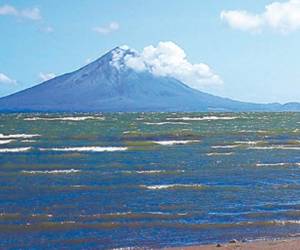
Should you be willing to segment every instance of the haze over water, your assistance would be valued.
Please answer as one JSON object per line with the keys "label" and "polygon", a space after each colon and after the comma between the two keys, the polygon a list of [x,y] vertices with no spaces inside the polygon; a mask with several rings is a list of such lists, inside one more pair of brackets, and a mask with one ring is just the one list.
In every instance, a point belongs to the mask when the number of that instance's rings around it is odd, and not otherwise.
{"label": "haze over water", "polygon": [[300,181],[300,113],[156,113],[108,114],[78,114],[0,114],[0,248],[59,248],[67,246],[73,249],[85,248],[156,247],[192,245],[206,243],[225,242],[235,238],[249,240],[297,235],[300,231],[299,225],[300,203],[299,199]]}

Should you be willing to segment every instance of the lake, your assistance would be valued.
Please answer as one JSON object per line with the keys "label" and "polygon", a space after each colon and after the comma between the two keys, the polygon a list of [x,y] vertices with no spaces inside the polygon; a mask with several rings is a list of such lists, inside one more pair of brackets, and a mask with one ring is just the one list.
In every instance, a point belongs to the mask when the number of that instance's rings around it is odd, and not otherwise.
{"label": "lake", "polygon": [[131,247],[168,247],[223,242],[233,239],[244,240],[271,239],[300,234],[300,113],[143,113],[85,114],[77,113],[55,114],[30,113],[26,114],[0,114],[0,248],[55,249],[68,246],[73,249],[105,249]]}

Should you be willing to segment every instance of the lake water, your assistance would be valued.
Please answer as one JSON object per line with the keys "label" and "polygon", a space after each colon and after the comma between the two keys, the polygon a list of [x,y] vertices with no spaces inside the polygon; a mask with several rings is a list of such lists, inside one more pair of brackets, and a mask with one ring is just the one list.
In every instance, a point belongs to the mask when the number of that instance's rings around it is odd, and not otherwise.
{"label": "lake water", "polygon": [[179,246],[220,242],[226,242],[232,239],[247,240],[293,236],[300,233],[300,113],[137,113],[129,114],[0,114],[0,248],[22,249],[60,249],[64,247],[75,249],[105,249],[127,247],[154,247]]}

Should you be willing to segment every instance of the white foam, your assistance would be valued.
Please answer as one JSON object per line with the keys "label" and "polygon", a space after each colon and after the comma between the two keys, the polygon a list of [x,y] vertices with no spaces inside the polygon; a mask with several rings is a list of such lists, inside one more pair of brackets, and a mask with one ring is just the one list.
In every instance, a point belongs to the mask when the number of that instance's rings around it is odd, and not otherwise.
{"label": "white foam", "polygon": [[16,140],[10,139],[8,140],[0,140],[0,144],[8,144],[15,141]]}
{"label": "white foam", "polygon": [[45,170],[41,171],[43,170],[37,171],[39,170],[35,171],[23,170],[22,173],[31,174],[65,174],[76,173],[81,172],[80,170],[70,169],[66,170]]}
{"label": "white foam", "polygon": [[281,162],[279,163],[257,163],[256,165],[257,167],[261,167],[266,166],[266,167],[271,166],[293,166],[297,165],[295,166],[300,166],[300,163],[295,162],[297,163],[288,162],[284,163],[285,162]]}
{"label": "white foam", "polygon": [[292,165],[292,163],[257,163],[256,166],[258,167],[262,167],[267,166],[265,167],[272,166],[283,166]]}
{"label": "white foam", "polygon": [[236,141],[233,143],[238,144],[242,144],[251,145],[255,145],[260,143],[264,143],[264,141]]}
{"label": "white foam", "polygon": [[170,120],[174,120],[191,121],[204,121],[221,120],[233,120],[239,118],[237,117],[224,117],[210,116],[206,116],[204,117],[184,117],[174,118],[170,117],[165,119]]}
{"label": "white foam", "polygon": [[131,174],[154,174],[165,173],[169,172],[182,173],[186,171],[183,170],[139,170],[135,171],[122,171],[122,173]]}
{"label": "white foam", "polygon": [[11,153],[24,152],[28,151],[32,148],[30,147],[21,147],[17,148],[0,148],[0,153]]}
{"label": "white foam", "polygon": [[32,140],[24,139],[26,140],[21,140],[21,142],[26,143],[32,143],[36,142],[36,140]]}
{"label": "white foam", "polygon": [[124,131],[123,134],[129,134],[133,132],[134,131]]}
{"label": "white foam", "polygon": [[41,135],[37,134],[11,134],[5,135],[0,133],[0,139],[26,139],[31,138],[38,137]]}
{"label": "white foam", "polygon": [[241,133],[268,133],[268,131],[262,130],[241,130],[237,132]]}
{"label": "white foam", "polygon": [[142,185],[139,187],[145,188],[151,190],[159,190],[164,189],[181,188],[200,188],[204,187],[203,185],[199,184],[171,184],[169,185],[152,185],[148,186],[146,185]]}
{"label": "white foam", "polygon": [[37,121],[41,120],[46,121],[77,121],[94,120],[102,120],[106,119],[104,117],[86,116],[82,116],[78,117],[34,117],[26,118],[23,120],[28,121]]}
{"label": "white foam", "polygon": [[168,141],[151,141],[154,143],[161,145],[169,146],[172,145],[182,145],[192,143],[197,143],[201,141],[199,140],[170,140]]}
{"label": "white foam", "polygon": [[38,150],[45,151],[52,151],[69,152],[75,151],[78,152],[110,152],[121,151],[125,151],[129,149],[126,147],[102,147],[92,146],[90,147],[73,147],[55,148],[41,148]]}
{"label": "white foam", "polygon": [[300,147],[294,147],[283,145],[278,145],[274,146],[264,146],[258,147],[260,146],[252,147],[248,147],[248,149],[259,150],[300,150]]}
{"label": "white foam", "polygon": [[213,153],[208,153],[205,155],[210,156],[227,156],[232,155],[235,153],[231,152],[222,153],[218,152],[211,152]]}
{"label": "white foam", "polygon": [[158,123],[152,122],[144,122],[144,124],[149,125],[171,125],[169,124],[176,125],[189,125],[189,123],[181,122],[156,122]]}
{"label": "white foam", "polygon": [[239,146],[240,145],[218,145],[216,146],[212,146],[213,149],[222,149],[235,148]]}

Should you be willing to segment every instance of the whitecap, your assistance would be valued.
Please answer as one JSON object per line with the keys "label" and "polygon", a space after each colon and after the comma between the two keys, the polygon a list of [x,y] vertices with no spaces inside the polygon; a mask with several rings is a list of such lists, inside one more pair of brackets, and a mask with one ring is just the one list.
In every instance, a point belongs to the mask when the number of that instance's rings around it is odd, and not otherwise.
{"label": "whitecap", "polygon": [[37,170],[35,171],[23,170],[22,173],[31,174],[65,174],[76,173],[81,172],[81,170],[69,169],[65,170]]}
{"label": "whitecap", "polygon": [[213,146],[210,148],[216,149],[220,149],[235,148],[240,146],[238,145],[216,145],[218,146]]}
{"label": "whitecap", "polygon": [[156,174],[172,172],[173,173],[183,173],[186,171],[182,170],[144,170],[128,171],[130,170],[126,171],[127,170],[123,171],[122,172],[122,173],[129,174],[146,174],[144,175],[151,174]]}
{"label": "whitecap", "polygon": [[248,147],[248,149],[259,150],[300,150],[300,147],[294,147],[282,145],[277,145],[275,146],[262,146]]}
{"label": "whitecap", "polygon": [[77,121],[94,120],[102,120],[106,119],[104,117],[86,116],[82,116],[78,117],[32,117],[26,118],[23,120],[28,121],[37,121],[41,120],[46,121]]}
{"label": "whitecap", "polygon": [[204,117],[184,117],[174,118],[170,117],[165,119],[170,120],[174,120],[191,121],[204,121],[221,120],[233,120],[239,118],[237,117],[224,117],[210,116],[206,116]]}
{"label": "whitecap", "polygon": [[258,167],[263,167],[266,166],[264,167],[272,166],[270,167],[274,166],[276,167],[277,166],[300,166],[300,163],[286,162],[287,163],[283,162],[278,162],[280,163],[260,163],[254,164]]}
{"label": "whitecap", "polygon": [[74,151],[79,152],[110,152],[121,151],[125,151],[129,149],[126,147],[105,147],[91,146],[89,147],[85,146],[83,147],[73,147],[55,148],[41,148],[38,150],[45,151],[53,151],[66,152],[70,152]]}
{"label": "whitecap", "polygon": [[11,153],[24,152],[28,151],[32,148],[30,147],[21,147],[17,148],[0,148],[0,153]]}
{"label": "whitecap", "polygon": [[255,145],[261,143],[267,143],[263,141],[236,141],[233,143],[238,144],[242,144],[251,145]]}
{"label": "whitecap", "polygon": [[192,143],[197,143],[201,141],[199,140],[171,140],[167,141],[152,141],[153,143],[166,146],[175,145],[182,145]]}
{"label": "whitecap", "polygon": [[37,134],[11,134],[5,135],[0,133],[0,139],[25,139],[29,138],[38,137],[41,135]]}
{"label": "whitecap", "polygon": [[208,153],[205,155],[210,156],[227,156],[235,154],[232,152],[211,152],[213,153]]}
{"label": "whitecap", "polygon": [[291,163],[257,163],[256,166],[259,167],[264,167],[264,166],[268,167],[271,166],[269,167],[274,166],[285,166],[293,164]]}
{"label": "whitecap", "polygon": [[21,142],[26,143],[32,143],[36,142],[36,140],[32,140],[24,139],[26,140],[21,140]]}
{"label": "whitecap", "polygon": [[10,139],[8,140],[0,140],[0,144],[8,144],[15,141],[16,140]]}
{"label": "whitecap", "polygon": [[149,185],[151,186],[144,185],[140,185],[140,187],[145,188],[151,190],[158,190],[165,189],[182,188],[203,188],[204,186],[200,184],[172,184],[168,185]]}
{"label": "whitecap", "polygon": [[189,123],[181,122],[156,122],[158,123],[152,122],[144,122],[144,124],[149,125],[189,125]]}

